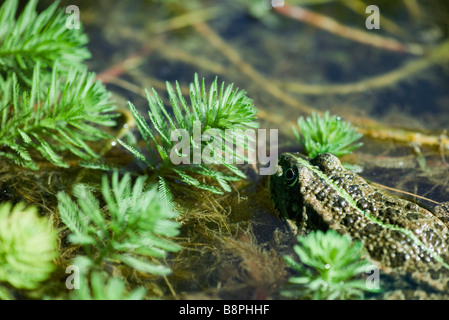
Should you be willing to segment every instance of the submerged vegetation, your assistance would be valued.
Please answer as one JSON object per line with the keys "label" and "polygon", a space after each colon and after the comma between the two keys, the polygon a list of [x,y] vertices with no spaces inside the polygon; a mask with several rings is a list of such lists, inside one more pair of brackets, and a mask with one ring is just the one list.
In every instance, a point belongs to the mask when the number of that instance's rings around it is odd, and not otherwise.
{"label": "submerged vegetation", "polygon": [[[88,162],[98,158],[98,154],[89,147],[88,143],[111,137],[108,133],[95,126],[99,125],[108,127],[116,124],[113,120],[114,115],[109,113],[115,109],[108,100],[109,96],[101,82],[94,82],[94,73],[88,73],[86,69],[77,69],[71,68],[66,76],[62,76],[57,64],[53,65],[52,72],[43,76],[39,61],[35,66],[32,78],[33,85],[30,92],[24,91],[18,82],[15,72],[5,79],[0,79],[0,89],[2,93],[0,108],[0,155],[13,161],[17,164],[33,170],[39,169],[35,159],[30,155],[33,150],[38,151],[43,157],[56,166],[70,167],[60,154],[67,150],[82,160]],[[50,83],[45,83],[43,79],[49,77]]]}
{"label": "submerged vegetation", "polygon": [[74,201],[65,193],[58,193],[59,211],[62,220],[71,232],[67,239],[73,244],[81,245],[89,261],[89,265],[92,269],[99,268],[106,262],[122,263],[139,271],[157,275],[167,275],[171,270],[156,261],[167,256],[167,252],[179,251],[180,247],[168,239],[177,235],[179,224],[175,221],[177,214],[163,203],[154,187],[145,191],[146,177],[140,176],[132,185],[130,174],[126,175],[119,181],[118,172],[114,172],[111,183],[103,176],[101,191],[102,197],[106,205],[106,211],[101,209],[99,201],[87,186],[80,184],[74,186],[73,192],[78,201]]}
{"label": "submerged vegetation", "polygon": [[109,99],[110,94],[100,82],[95,80],[95,74],[89,72],[82,62],[91,56],[86,47],[87,37],[80,29],[68,29],[65,25],[66,17],[56,2],[38,15],[36,11],[37,0],[30,1],[16,19],[18,0],[7,0],[0,8],[0,157],[4,157],[19,165],[35,170],[39,168],[32,151],[36,151],[55,166],[66,167],[70,166],[61,154],[68,151],[83,161],[90,162],[99,157],[89,146],[89,142],[104,139],[110,136],[101,126],[110,127],[114,125],[114,106]]}
{"label": "submerged vegetation", "polygon": [[[151,96],[147,91],[147,99],[149,106],[149,116],[153,129],[149,126],[138,112],[133,104],[128,103],[138,128],[146,144],[148,157],[135,148],[119,139],[118,141],[135,156],[146,164],[150,169],[155,170],[161,185],[160,189],[168,199],[172,197],[166,183],[166,179],[177,179],[189,186],[207,190],[219,194],[232,191],[228,181],[235,181],[247,176],[233,164],[236,160],[246,160],[244,151],[248,151],[248,144],[244,145],[243,153],[239,152],[234,146],[243,144],[245,140],[244,130],[248,128],[255,128],[259,125],[254,121],[256,112],[252,100],[247,97],[244,91],[234,90],[232,84],[225,87],[223,82],[219,88],[216,78],[208,91],[203,78],[201,85],[197,73],[194,82],[190,84],[190,105],[188,105],[181,92],[180,85],[176,81],[176,92],[167,81],[167,90],[173,111],[174,117],[169,114],[160,98],[154,90]],[[203,162],[207,151],[207,157],[214,159],[213,163],[225,166],[229,173],[215,170]],[[216,181],[220,187],[213,186],[209,183],[202,183],[190,174],[208,177]],[[227,150],[223,146],[230,149],[234,160],[231,162],[223,156]],[[160,158],[160,163],[155,159],[155,155],[150,151],[156,149]]]}
{"label": "submerged vegetation", "polygon": [[[200,136],[211,130],[232,147],[244,140],[243,129],[257,127],[254,105],[244,92],[214,81],[208,90],[203,79],[201,85],[197,74],[190,88],[190,107],[176,82],[176,92],[168,82],[167,89],[174,117],[169,114],[161,99],[153,88],[153,95],[147,94],[151,128],[130,102],[129,107],[147,148],[143,153],[125,141],[118,139],[119,143],[147,165],[147,171],[159,180],[159,189],[144,175],[134,178],[126,172],[121,179],[117,171],[113,172],[111,182],[105,174],[100,187],[77,183],[69,193],[60,191],[57,195],[58,218],[65,226],[59,232],[74,247],[83,249],[70,262],[80,270],[75,282],[84,287],[70,296],[76,299],[114,299],[126,297],[125,282],[115,277],[109,280],[104,266],[122,268],[126,266],[132,270],[158,277],[170,274],[172,269],[163,262],[169,252],[177,252],[182,248],[172,240],[179,233],[178,212],[174,211],[169,183],[175,174],[182,183],[219,194],[231,190],[229,183],[247,177],[236,166],[225,161],[221,147],[203,141]],[[80,166],[109,168],[107,164],[101,164],[100,154],[91,143],[113,137],[104,128],[114,126],[117,114],[105,88],[82,63],[90,54],[85,47],[87,37],[81,31],[68,32],[63,15],[56,3],[40,14],[36,14],[37,1],[30,1],[17,20],[12,18],[18,7],[18,0],[7,0],[0,9],[0,18],[2,22],[0,56],[0,87],[1,91],[0,120],[0,154],[3,158],[27,169],[38,170],[42,157],[56,167],[68,168],[73,165],[66,160],[68,152],[78,158]],[[37,218],[35,209],[22,210],[25,206],[4,204],[1,208],[2,220],[1,230],[2,260],[1,280],[16,288],[35,289],[40,281],[45,280],[55,268],[51,261],[57,256],[56,233],[45,218]],[[172,151],[179,157],[185,157],[186,148],[177,149],[170,133],[176,129],[185,130],[188,135],[187,148],[198,148],[201,154],[206,149],[228,172],[217,170],[206,164],[174,165],[170,157]],[[142,287],[132,292],[127,298],[141,298],[146,294]],[[217,182],[219,187],[214,186],[208,181],[202,182],[193,176],[211,178]],[[245,159],[245,155],[233,149],[232,155],[237,159]],[[3,298],[11,298],[6,289],[1,291]],[[199,130],[200,140],[189,139]],[[226,129],[233,129],[235,134],[231,136],[225,134]],[[155,149],[161,161],[156,160]],[[193,160],[189,152],[188,163]]]}

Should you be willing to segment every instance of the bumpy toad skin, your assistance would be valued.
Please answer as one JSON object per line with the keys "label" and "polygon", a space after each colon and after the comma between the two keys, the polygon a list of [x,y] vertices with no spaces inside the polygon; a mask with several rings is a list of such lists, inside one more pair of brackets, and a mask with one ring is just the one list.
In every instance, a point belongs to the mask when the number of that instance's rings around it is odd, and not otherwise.
{"label": "bumpy toad skin", "polygon": [[294,220],[302,231],[334,229],[341,233],[347,233],[355,240],[361,240],[371,259],[383,272],[409,274],[416,280],[438,290],[449,290],[449,260],[448,247],[449,231],[445,224],[425,209],[411,202],[382,194],[379,190],[369,184],[357,174],[343,168],[338,158],[331,154],[323,154],[311,159],[300,154],[284,153],[279,157],[278,172],[270,177],[270,189],[274,205],[283,218]]}

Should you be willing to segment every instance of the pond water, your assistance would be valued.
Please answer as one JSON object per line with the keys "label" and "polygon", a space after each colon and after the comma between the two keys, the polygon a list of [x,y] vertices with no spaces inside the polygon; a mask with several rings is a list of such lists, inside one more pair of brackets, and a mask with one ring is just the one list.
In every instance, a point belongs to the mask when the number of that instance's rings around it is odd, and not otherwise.
{"label": "pond water", "polygon": [[[93,57],[87,62],[113,93],[118,107],[126,109],[129,100],[144,114],[147,107],[144,89],[154,88],[166,98],[165,81],[178,82],[186,93],[196,71],[209,84],[215,77],[245,90],[257,109],[260,128],[277,129],[279,134],[279,151],[302,151],[291,128],[301,116],[328,111],[349,121],[363,134],[363,146],[342,160],[360,167],[360,175],[373,182],[413,194],[404,196],[430,208],[447,201],[449,174],[447,161],[449,144],[447,133],[449,118],[449,6],[447,1],[370,1],[379,8],[379,29],[367,29],[366,24],[372,13],[367,13],[364,1],[284,1],[247,0],[207,1],[100,1],[78,1],[82,20],[90,40],[89,47]],[[278,218],[271,204],[266,177],[259,175],[255,166],[243,166],[249,178],[235,184],[231,193],[215,196],[202,191],[175,194],[187,212],[179,241],[185,249],[178,256],[169,257],[174,273],[153,290],[163,298],[237,298],[241,299],[280,298],[279,288],[290,275],[282,259],[283,254],[291,253],[295,238]],[[116,145],[110,152],[110,158],[123,158],[126,167],[137,168],[125,150]],[[61,6],[70,5],[71,1],[62,1]],[[435,202],[418,198],[414,195],[427,198]]]}

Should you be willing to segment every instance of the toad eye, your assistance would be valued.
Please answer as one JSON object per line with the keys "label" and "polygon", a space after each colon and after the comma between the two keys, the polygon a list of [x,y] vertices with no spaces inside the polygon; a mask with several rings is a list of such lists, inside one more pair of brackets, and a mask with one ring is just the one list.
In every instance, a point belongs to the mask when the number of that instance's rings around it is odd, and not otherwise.
{"label": "toad eye", "polygon": [[296,182],[298,178],[298,171],[297,167],[291,167],[293,168],[289,168],[285,173],[285,177],[286,181],[287,182],[289,186],[293,186]]}

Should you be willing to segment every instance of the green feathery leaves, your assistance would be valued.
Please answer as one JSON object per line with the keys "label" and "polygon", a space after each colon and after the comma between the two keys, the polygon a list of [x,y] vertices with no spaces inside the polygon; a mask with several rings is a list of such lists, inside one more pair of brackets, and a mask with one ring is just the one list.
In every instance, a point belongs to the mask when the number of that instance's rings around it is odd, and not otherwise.
{"label": "green feathery leaves", "polygon": [[[233,84],[226,86],[223,82],[219,88],[217,77],[207,91],[204,79],[200,82],[196,73],[194,82],[190,84],[190,106],[183,97],[178,81],[174,87],[167,81],[166,85],[173,116],[169,112],[154,88],[151,94],[147,92],[150,126],[133,105],[129,103],[130,109],[136,121],[138,129],[147,145],[146,153],[120,140],[119,143],[151,169],[155,170],[159,177],[180,181],[188,185],[207,190],[219,194],[230,190],[229,181],[235,181],[245,177],[244,173],[237,168],[236,162],[244,163],[248,158],[244,153],[253,151],[251,145],[255,141],[245,130],[259,127],[255,117],[256,112],[251,99],[247,97],[245,92],[233,88]],[[213,185],[202,182],[201,176],[213,178],[219,185]],[[212,169],[211,164],[223,165],[227,169],[227,173]],[[165,194],[170,192],[164,180],[160,185]],[[204,163],[205,156],[210,163]],[[151,151],[158,150],[156,155]],[[160,161],[155,159],[157,155]]]}
{"label": "green feathery leaves", "polygon": [[376,291],[368,288],[365,281],[356,279],[357,275],[364,273],[371,264],[363,258],[364,254],[363,244],[359,241],[353,242],[350,237],[346,235],[342,236],[332,229],[324,233],[321,231],[314,232],[305,237],[298,237],[299,245],[294,245],[294,251],[298,255],[300,262],[295,261],[291,256],[284,256],[286,263],[298,274],[289,279],[289,284],[282,293],[286,296],[297,298],[322,300],[323,299],[331,300],[338,299],[359,299],[364,297],[364,291]]}
{"label": "green feathery leaves", "polygon": [[85,277],[81,277],[80,282],[80,289],[75,290],[71,300],[142,300],[146,294],[146,290],[143,288],[138,288],[127,294],[126,292],[125,283],[121,279],[114,277],[107,277],[99,272],[93,272],[90,278]]}
{"label": "green feathery leaves", "polygon": [[[14,206],[9,203],[4,203],[0,205],[0,282],[6,282],[17,288],[32,289],[36,289],[43,280],[46,280],[55,267],[53,261],[58,255],[58,250],[57,235],[55,231],[51,226],[47,218],[39,216],[35,207],[26,207],[22,202]],[[1,296],[5,297],[5,290]]]}
{"label": "green feathery leaves", "polygon": [[66,27],[66,21],[68,17],[63,10],[58,9],[59,1],[56,1],[40,14],[35,11],[38,0],[29,1],[20,15],[16,18],[19,0],[6,0],[0,8],[0,74],[4,77],[12,73],[16,73],[19,83],[27,85],[26,89],[30,89],[33,82],[32,78],[34,66],[39,62],[41,69],[51,68],[57,60],[63,72],[68,72],[69,67],[81,67],[84,60],[90,58],[90,54],[85,46],[88,41],[87,35],[83,33],[82,29],[70,29]]}
{"label": "green feathery leaves", "polygon": [[337,116],[330,116],[329,112],[326,112],[322,118],[318,114],[314,113],[309,117],[305,119],[301,116],[298,120],[298,125],[301,133],[298,133],[294,126],[293,129],[294,133],[298,140],[304,148],[307,155],[312,158],[319,154],[328,152],[337,156],[341,156],[349,153],[363,145],[360,143],[353,144],[362,137],[362,134],[356,132],[349,122],[346,122]]}
{"label": "green feathery leaves", "polygon": [[116,115],[111,112],[116,108],[109,102],[109,94],[101,83],[95,80],[95,74],[89,73],[84,69],[71,69],[67,75],[62,79],[58,67],[54,65],[51,75],[51,83],[41,83],[40,68],[39,62],[35,67],[32,79],[33,84],[30,92],[26,92],[21,89],[15,74],[5,80],[0,77],[0,155],[14,161],[17,164],[32,169],[39,169],[31,153],[32,149],[38,151],[42,156],[55,165],[63,167],[69,167],[63,159],[61,153],[67,150],[84,161],[89,161],[99,157],[89,146],[88,142],[108,138],[109,135],[96,126],[111,126],[116,123],[111,119]]}
{"label": "green feathery leaves", "polygon": [[102,186],[102,195],[106,205],[105,210],[101,209],[99,201],[86,185],[80,184],[74,187],[75,202],[65,193],[58,194],[60,216],[62,220],[70,230],[69,240],[74,244],[79,244],[83,246],[88,257],[94,266],[100,266],[104,261],[121,262],[139,271],[157,275],[165,275],[170,273],[170,268],[161,264],[158,260],[165,257],[168,252],[178,251],[180,247],[168,238],[178,235],[179,224],[174,219],[178,216],[171,208],[165,205],[155,187],[148,190],[144,189],[146,177],[139,177],[132,185],[130,175],[126,174],[120,181],[116,171],[110,184],[106,176],[103,177]]}

